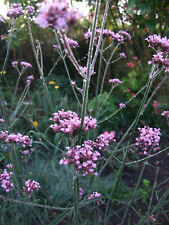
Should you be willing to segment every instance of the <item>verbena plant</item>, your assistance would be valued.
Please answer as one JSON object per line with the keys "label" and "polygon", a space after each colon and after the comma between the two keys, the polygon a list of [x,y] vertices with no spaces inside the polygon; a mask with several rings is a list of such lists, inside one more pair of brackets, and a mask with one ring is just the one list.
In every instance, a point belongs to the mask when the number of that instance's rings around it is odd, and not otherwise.
{"label": "verbena plant", "polygon": [[[73,48],[78,48],[78,42],[67,37],[67,31],[79,21],[82,17],[79,11],[65,1],[56,0],[52,2],[44,1],[39,7],[39,12],[34,21],[42,28],[52,29],[55,42],[54,46],[58,55],[58,59],[48,74],[44,74],[43,61],[43,54],[40,42],[34,42],[31,26],[31,22],[34,18],[34,7],[29,5],[24,11],[20,4],[12,4],[7,14],[11,19],[11,30],[9,36],[7,52],[2,71],[4,71],[8,61],[11,39],[17,18],[23,15],[27,18],[28,30],[34,58],[36,62],[40,78],[40,86],[35,96],[31,96],[30,88],[35,76],[29,75],[26,79],[26,85],[19,97],[17,95],[20,79],[32,65],[27,62],[12,61],[12,66],[19,73],[15,88],[10,101],[6,102],[3,92],[3,87],[0,87],[1,101],[1,125],[2,129],[0,134],[1,146],[1,165],[5,165],[0,174],[2,211],[1,224],[97,224],[148,224],[155,223],[159,213],[163,214],[168,222],[167,211],[163,208],[167,202],[168,190],[161,194],[160,188],[168,179],[159,184],[157,182],[159,167],[155,168],[155,177],[151,189],[149,183],[140,188],[144,171],[150,159],[169,149],[169,147],[160,148],[159,144],[161,135],[160,128],[142,127],[137,130],[138,124],[154,95],[167,78],[169,73],[169,40],[156,35],[149,36],[146,40],[151,48],[155,49],[155,54],[149,64],[153,65],[147,77],[147,83],[126,102],[119,102],[118,108],[105,117],[103,109],[111,98],[114,89],[123,83],[119,78],[113,78],[109,80],[111,88],[109,93],[103,93],[107,73],[110,65],[125,57],[124,53],[119,51],[121,45],[131,39],[131,35],[125,31],[121,30],[116,33],[105,28],[110,1],[107,0],[101,28],[97,27],[99,12],[101,1],[96,1],[92,27],[84,36],[89,45],[86,66],[80,65],[73,52]],[[63,63],[77,104],[77,113],[70,110],[66,103],[56,106],[52,93],[46,82],[61,59]],[[97,129],[102,124],[113,119],[117,113],[127,110],[127,106],[134,101],[140,93],[144,93],[141,103],[131,124],[120,138],[116,138],[115,129],[98,134]],[[42,114],[42,119],[50,121],[48,127],[43,127],[40,131],[37,120],[33,122],[35,129],[30,129],[25,135],[18,132],[18,123],[22,117],[28,118],[35,113],[35,101],[39,101],[46,114]],[[126,169],[134,166],[142,164],[134,189],[127,187],[124,183],[122,177]],[[81,88],[71,77],[66,58],[70,59],[82,81]],[[97,82],[94,99],[90,102],[89,95],[92,77],[97,77]],[[152,91],[152,84],[158,76],[163,76],[157,87]],[[144,198],[144,211],[139,210],[139,202]],[[162,114],[168,121],[169,111],[165,110]],[[111,39],[111,43],[107,46],[106,38]],[[104,74],[101,73],[104,64]],[[5,22],[1,17],[0,22]],[[134,213],[134,218],[129,215]],[[92,111],[89,109],[92,103]]]}

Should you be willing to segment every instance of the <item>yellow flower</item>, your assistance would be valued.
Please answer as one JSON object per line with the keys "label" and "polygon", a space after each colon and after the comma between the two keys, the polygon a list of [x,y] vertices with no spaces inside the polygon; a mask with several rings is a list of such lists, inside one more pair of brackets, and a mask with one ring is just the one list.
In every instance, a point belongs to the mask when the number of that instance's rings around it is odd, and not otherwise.
{"label": "yellow flower", "polygon": [[0,71],[0,74],[4,75],[8,72],[5,71]]}
{"label": "yellow flower", "polygon": [[38,121],[33,121],[33,125],[36,129],[38,126]]}
{"label": "yellow flower", "polygon": [[30,175],[34,174],[30,171],[30,172],[27,173]]}
{"label": "yellow flower", "polygon": [[55,86],[55,89],[58,89],[59,87],[60,86]]}
{"label": "yellow flower", "polygon": [[55,81],[50,81],[48,84],[52,85],[55,84]]}

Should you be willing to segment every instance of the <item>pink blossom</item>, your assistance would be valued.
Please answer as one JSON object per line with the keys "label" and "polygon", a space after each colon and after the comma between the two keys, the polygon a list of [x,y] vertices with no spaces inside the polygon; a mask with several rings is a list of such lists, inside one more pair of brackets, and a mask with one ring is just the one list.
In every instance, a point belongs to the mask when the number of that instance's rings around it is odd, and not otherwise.
{"label": "pink blossom", "polygon": [[116,78],[115,79],[111,79],[110,78],[109,83],[114,84],[120,84],[124,83],[120,80]]}
{"label": "pink blossom", "polygon": [[20,62],[21,67],[26,68],[32,68],[32,65],[30,63],[22,61],[23,62]]}
{"label": "pink blossom", "polygon": [[126,105],[124,103],[120,103],[119,106],[121,108],[126,108]]}
{"label": "pink blossom", "polygon": [[[14,189],[14,185],[13,184],[10,180],[11,180],[11,176],[14,174],[12,172],[8,172],[6,171],[8,170],[4,169],[2,174],[0,174],[0,181],[2,182],[1,187],[7,192],[8,192]],[[11,165],[10,164],[6,166],[8,166],[10,169]]]}
{"label": "pink blossom", "polygon": [[126,54],[123,52],[121,52],[120,55],[120,57],[125,58],[126,58]]}
{"label": "pink blossom", "polygon": [[12,65],[15,69],[18,65],[18,62],[17,61],[13,61],[12,64]]}
{"label": "pink blossom", "polygon": [[0,123],[4,123],[6,121],[2,118],[0,118]]}
{"label": "pink blossom", "polygon": [[159,146],[160,136],[161,136],[160,129],[161,128],[156,129],[158,128],[152,128],[144,126],[144,128],[138,128],[138,129],[140,133],[140,137],[138,138],[136,138],[136,145],[138,146],[142,146],[144,150],[144,154],[147,154],[147,151],[148,147],[154,146],[153,147]]}
{"label": "pink blossom", "polygon": [[97,175],[96,170],[95,172],[96,167],[96,163],[95,163],[98,159],[100,155],[100,153],[96,151],[94,151],[92,147],[89,145],[85,143],[81,146],[76,146],[75,148],[67,147],[67,152],[66,154],[67,158],[68,159],[64,158],[60,160],[60,164],[71,165],[69,164],[74,164],[75,168],[75,170],[83,173],[83,176],[85,176],[89,174],[96,175]]}
{"label": "pink blossom", "polygon": [[128,89],[127,88],[126,93],[131,93],[131,91],[132,90]]}
{"label": "pink blossom", "polygon": [[130,62],[127,62],[127,66],[130,68],[134,68],[135,64],[134,66],[134,63]]}
{"label": "pink blossom", "polygon": [[149,216],[149,220],[152,222],[155,222],[157,220],[153,217],[155,216],[153,214]]}
{"label": "pink blossom", "polygon": [[9,169],[13,168],[13,167],[12,163],[8,164],[6,167]]}
{"label": "pink blossom", "polygon": [[36,23],[39,24],[40,27],[44,28],[51,27],[57,30],[67,30],[69,26],[70,27],[77,23],[77,21],[81,19],[81,15],[78,11],[78,10],[73,7],[69,7],[67,1],[68,0],[61,0],[63,1],[57,0],[52,1],[54,2],[47,1],[41,2],[39,10],[40,12],[36,19]]}
{"label": "pink blossom", "polygon": [[135,60],[138,60],[138,57],[136,56],[131,57]]}
{"label": "pink blossom", "polygon": [[[73,134],[78,130],[80,129],[81,125],[81,120],[76,113],[69,110],[68,111],[64,111],[63,108],[61,111],[57,111],[59,112],[53,114],[54,117],[49,119],[55,123],[50,126],[56,133],[61,132],[69,134]],[[91,118],[93,117],[87,117],[87,115],[84,119],[83,129],[85,133],[87,131],[90,129],[92,129],[96,128],[97,124],[97,123],[96,119]]]}
{"label": "pink blossom", "polygon": [[24,193],[28,193],[29,195],[30,198],[32,193],[32,192],[36,191],[40,188],[40,184],[37,182],[33,180],[32,182],[30,179],[25,182],[25,187],[23,187]]}
{"label": "pink blossom", "polygon": [[12,5],[11,3],[11,8],[8,10],[7,15],[8,17],[12,18],[16,18],[24,14],[24,12],[20,3],[16,4],[18,3],[13,3]]}
{"label": "pink blossom", "polygon": [[[101,194],[97,192],[93,192],[88,198],[88,200],[101,197],[103,196]],[[98,203],[102,203],[102,201],[103,200],[99,199],[95,201]]]}
{"label": "pink blossom", "polygon": [[74,48],[79,47],[79,46],[78,42],[69,38],[66,38],[67,43],[69,44],[70,48]]}
{"label": "pink blossom", "polygon": [[34,6],[30,5],[29,4],[26,8],[27,11],[29,15],[33,15],[35,11]]}
{"label": "pink blossom", "polygon": [[161,115],[164,116],[168,117],[169,119],[169,110],[165,111],[163,111]]}
{"label": "pink blossom", "polygon": [[168,53],[169,53],[169,39],[166,38],[168,37],[163,37],[163,38],[159,35],[153,34],[155,35],[152,35],[148,36],[145,40],[149,43],[149,47],[152,48],[154,48],[158,50],[160,47],[161,51]]}

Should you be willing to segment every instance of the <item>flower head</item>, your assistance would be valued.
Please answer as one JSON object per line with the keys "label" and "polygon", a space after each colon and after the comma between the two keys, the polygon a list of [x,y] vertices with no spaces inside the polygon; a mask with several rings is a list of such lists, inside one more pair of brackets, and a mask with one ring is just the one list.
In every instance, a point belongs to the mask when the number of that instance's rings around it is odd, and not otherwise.
{"label": "flower head", "polygon": [[67,0],[54,0],[53,2],[47,1],[42,2],[39,9],[40,12],[36,19],[36,23],[40,25],[40,27],[44,28],[51,27],[57,30],[66,30],[70,27],[74,25],[77,21],[81,19],[81,14],[73,7],[69,7]]}
{"label": "flower head", "polygon": [[8,17],[12,18],[16,18],[24,14],[24,12],[20,3],[16,4],[18,3],[13,3],[12,5],[11,3],[11,8],[8,10],[7,15]]}

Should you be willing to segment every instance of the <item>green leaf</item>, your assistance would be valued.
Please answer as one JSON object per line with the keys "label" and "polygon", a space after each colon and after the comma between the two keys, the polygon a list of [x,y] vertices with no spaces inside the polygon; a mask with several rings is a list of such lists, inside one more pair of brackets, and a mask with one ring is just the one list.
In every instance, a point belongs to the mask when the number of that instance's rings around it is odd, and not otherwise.
{"label": "green leaf", "polygon": [[151,29],[152,30],[156,30],[156,25],[155,21],[149,20],[148,19],[145,23],[147,27]]}
{"label": "green leaf", "polygon": [[129,0],[128,3],[128,8],[135,8],[136,6],[136,0]]}

